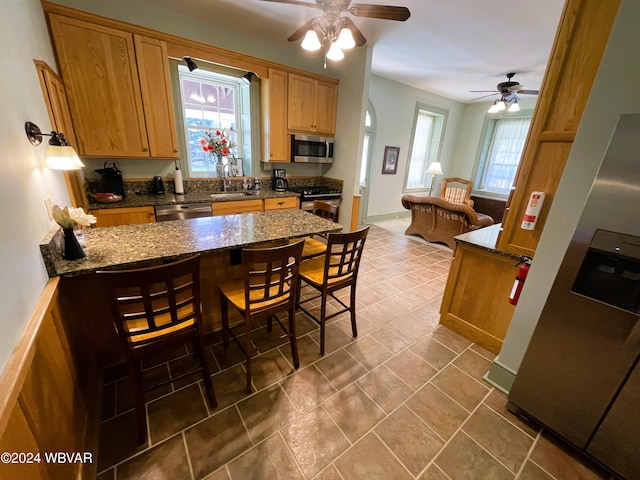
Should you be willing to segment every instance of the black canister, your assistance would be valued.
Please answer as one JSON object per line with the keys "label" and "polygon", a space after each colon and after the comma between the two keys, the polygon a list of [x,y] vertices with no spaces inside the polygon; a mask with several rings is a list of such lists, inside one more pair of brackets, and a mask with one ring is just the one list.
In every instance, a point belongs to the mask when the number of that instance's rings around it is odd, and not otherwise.
{"label": "black canister", "polygon": [[[115,162],[105,162],[104,164],[104,168],[95,170],[100,176],[100,192],[105,193],[111,193],[123,196],[124,198],[125,194],[122,172],[117,167]],[[111,166],[107,165],[111,163]]]}

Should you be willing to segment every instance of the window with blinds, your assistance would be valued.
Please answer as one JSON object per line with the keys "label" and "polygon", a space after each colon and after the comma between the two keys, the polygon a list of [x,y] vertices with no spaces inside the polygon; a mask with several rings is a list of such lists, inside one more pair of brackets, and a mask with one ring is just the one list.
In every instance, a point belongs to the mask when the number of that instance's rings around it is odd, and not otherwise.
{"label": "window with blinds", "polygon": [[446,111],[423,105],[418,105],[416,111],[414,122],[414,130],[406,175],[405,190],[424,190],[429,187],[428,182],[430,176],[426,172],[430,164],[438,159],[448,112]]}
{"label": "window with blinds", "polygon": [[489,119],[486,127],[480,154],[480,159],[474,181],[475,189],[503,196],[507,196],[514,181],[531,120],[530,114],[525,116],[496,118]]}

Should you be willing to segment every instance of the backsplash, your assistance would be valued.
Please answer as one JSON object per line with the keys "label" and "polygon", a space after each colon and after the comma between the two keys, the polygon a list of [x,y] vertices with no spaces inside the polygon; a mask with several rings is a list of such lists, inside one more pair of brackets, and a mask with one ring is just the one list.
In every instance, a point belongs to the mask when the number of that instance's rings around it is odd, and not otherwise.
{"label": "backsplash", "polygon": [[[293,187],[306,186],[321,187],[329,189],[342,191],[343,181],[324,177],[291,177],[287,178],[289,186]],[[197,180],[185,180],[183,183],[185,189],[185,193],[203,193],[220,191],[224,190],[221,179],[199,179]],[[152,193],[152,180],[133,180],[131,181],[124,178],[124,185],[125,195],[129,196]],[[95,193],[100,192],[100,182],[96,179],[87,179],[87,187],[88,193]],[[235,179],[230,177],[231,187],[231,191],[239,191],[243,189],[243,178]],[[174,185],[173,178],[163,178],[165,189],[167,193],[174,193]],[[260,187],[270,189],[272,181],[270,177],[262,177],[260,180]]]}

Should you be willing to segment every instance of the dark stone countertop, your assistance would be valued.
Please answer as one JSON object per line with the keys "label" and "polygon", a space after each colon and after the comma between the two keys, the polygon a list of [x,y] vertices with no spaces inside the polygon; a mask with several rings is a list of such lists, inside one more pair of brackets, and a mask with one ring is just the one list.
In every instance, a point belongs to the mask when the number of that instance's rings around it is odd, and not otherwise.
{"label": "dark stone countertop", "polygon": [[271,241],[293,238],[301,238],[309,235],[342,230],[341,225],[304,211],[293,209],[250,214],[218,216],[152,223],[86,229],[87,246],[83,248],[88,256],[79,260],[64,260],[61,256],[61,229],[54,226],[41,243],[40,247],[49,276],[70,276],[90,273],[100,269],[129,268],[138,268],[159,260],[174,260],[188,255],[235,249]]}
{"label": "dark stone countertop", "polygon": [[224,202],[256,199],[299,197],[300,195],[291,191],[281,192],[276,192],[268,188],[264,188],[259,190],[248,190],[244,192],[252,194],[242,198],[219,198],[210,196],[213,193],[223,193],[221,192],[196,192],[179,195],[168,193],[159,195],[147,194],[132,194],[128,195],[118,202],[101,203],[90,200],[89,205],[89,210],[154,206],[176,204]]}
{"label": "dark stone countertop", "polygon": [[490,252],[520,260],[524,260],[526,257],[516,254],[499,250],[496,247],[498,236],[500,232],[501,224],[496,224],[459,235],[453,238],[459,243],[462,243],[476,247],[481,248]]}

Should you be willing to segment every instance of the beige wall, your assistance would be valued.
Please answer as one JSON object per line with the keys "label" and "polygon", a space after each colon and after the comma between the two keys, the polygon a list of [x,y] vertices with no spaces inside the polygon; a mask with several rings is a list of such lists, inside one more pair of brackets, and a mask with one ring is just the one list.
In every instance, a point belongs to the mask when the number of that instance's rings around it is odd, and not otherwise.
{"label": "beige wall", "polygon": [[47,276],[38,245],[51,226],[43,204],[44,196],[50,196],[54,202],[64,205],[69,203],[62,173],[41,169],[46,146],[34,147],[27,140],[23,124],[28,120],[38,124],[43,131],[50,131],[51,127],[33,59],[42,59],[55,68],[53,55],[41,6],[39,0],[4,0],[0,17],[0,42],[4,47],[1,54],[0,92],[2,92],[2,127],[0,131],[0,263],[2,273],[0,283],[0,372],[4,369],[5,364],[24,328],[47,280]]}

